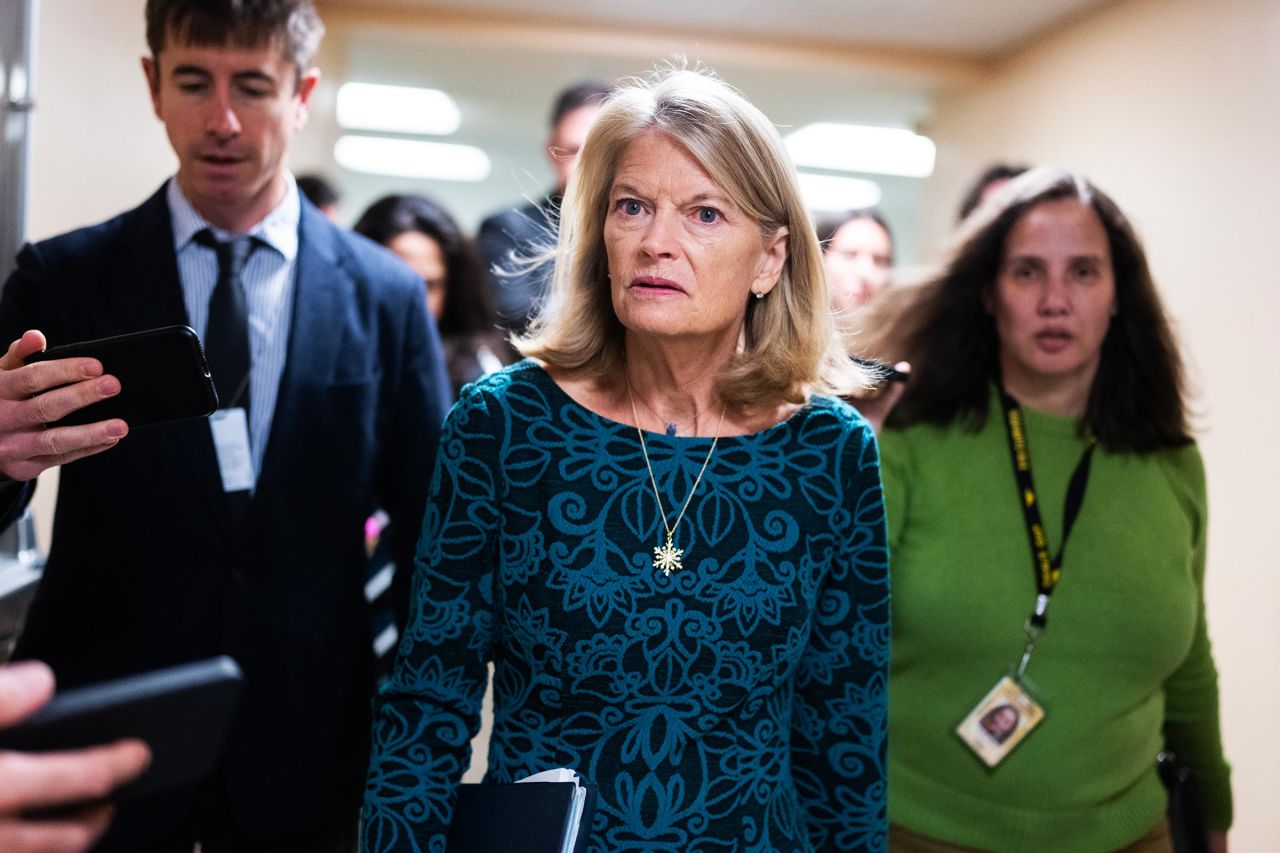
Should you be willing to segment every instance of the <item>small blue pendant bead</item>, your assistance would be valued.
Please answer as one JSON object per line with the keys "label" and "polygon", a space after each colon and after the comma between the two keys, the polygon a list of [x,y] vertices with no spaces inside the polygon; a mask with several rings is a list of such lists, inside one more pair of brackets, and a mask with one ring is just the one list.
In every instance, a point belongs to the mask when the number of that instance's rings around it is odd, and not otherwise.
{"label": "small blue pendant bead", "polygon": [[666,427],[666,436],[676,436],[676,423],[668,423]]}

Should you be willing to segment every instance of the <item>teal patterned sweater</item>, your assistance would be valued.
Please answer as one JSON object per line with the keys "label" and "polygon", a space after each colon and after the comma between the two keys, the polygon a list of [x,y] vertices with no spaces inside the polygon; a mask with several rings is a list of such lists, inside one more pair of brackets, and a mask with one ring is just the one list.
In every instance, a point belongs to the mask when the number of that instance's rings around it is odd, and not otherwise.
{"label": "teal patterned sweater", "polygon": [[[550,767],[572,767],[599,788],[590,850],[688,853],[885,849],[885,764],[889,597],[884,515],[876,444],[871,429],[851,407],[819,396],[788,419],[756,434],[721,439],[676,536],[685,567],[667,577],[653,567],[654,549],[665,537],[635,428],[600,417],[574,402],[535,363],[527,361],[470,385],[447,419],[418,552],[412,611],[393,676],[378,694],[361,841],[367,851],[443,851],[459,779],[468,763],[490,660],[494,663],[495,716],[486,781],[508,782]],[[704,463],[711,440],[646,434],[654,475],[672,521]]]}

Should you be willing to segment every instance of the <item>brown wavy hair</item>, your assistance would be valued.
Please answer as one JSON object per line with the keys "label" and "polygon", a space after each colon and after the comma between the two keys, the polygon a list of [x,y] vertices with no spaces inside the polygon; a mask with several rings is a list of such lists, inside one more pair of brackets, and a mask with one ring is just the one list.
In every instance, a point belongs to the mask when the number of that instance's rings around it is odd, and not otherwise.
{"label": "brown wavy hair", "polygon": [[1114,272],[1117,310],[1102,343],[1100,364],[1090,392],[1082,424],[1109,450],[1142,453],[1185,445],[1193,441],[1188,423],[1184,374],[1178,346],[1155,286],[1142,245],[1129,222],[1114,201],[1079,174],[1043,166],[1014,179],[1000,189],[964,223],[940,272],[916,288],[900,288],[896,298],[885,300],[867,323],[870,335],[863,352],[892,361],[904,359],[912,363],[911,381],[887,422],[891,428],[921,423],[948,425],[958,421],[971,430],[981,429],[987,415],[991,383],[999,381],[999,342],[993,318],[985,308],[985,300],[993,293],[1008,236],[1014,225],[1035,206],[1053,200],[1074,199],[1094,209],[1107,234]]}

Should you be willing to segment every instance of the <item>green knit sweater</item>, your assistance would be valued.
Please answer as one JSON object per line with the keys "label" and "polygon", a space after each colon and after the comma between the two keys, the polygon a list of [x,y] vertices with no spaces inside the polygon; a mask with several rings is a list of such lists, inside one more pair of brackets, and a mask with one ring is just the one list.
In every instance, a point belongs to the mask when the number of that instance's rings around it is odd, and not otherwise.
{"label": "green knit sweater", "polygon": [[[1143,455],[1095,451],[1084,504],[1066,548],[1062,575],[1049,608],[1048,625],[1026,671],[1048,713],[1044,721],[993,770],[988,770],[952,730],[1019,657],[1024,647],[1023,623],[1034,602],[1035,582],[998,399],[994,396],[981,432],[923,425],[881,435],[884,490],[889,518],[893,585],[892,675],[890,689],[889,808],[891,822],[949,843],[997,850],[1104,851],[1134,842],[1162,819],[1166,799],[1154,761],[1166,740],[1197,771],[1208,826],[1225,829],[1231,822],[1231,793],[1219,735],[1217,679],[1205,626],[1203,598],[1206,504],[1203,464],[1195,446]],[[1052,554],[1058,550],[1066,485],[1084,447],[1074,420],[1023,409],[1035,479]]]}

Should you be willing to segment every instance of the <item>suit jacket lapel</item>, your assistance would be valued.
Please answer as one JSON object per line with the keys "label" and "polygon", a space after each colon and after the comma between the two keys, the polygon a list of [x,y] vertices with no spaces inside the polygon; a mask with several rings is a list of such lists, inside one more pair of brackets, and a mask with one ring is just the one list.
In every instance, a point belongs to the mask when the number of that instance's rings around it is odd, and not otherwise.
{"label": "suit jacket lapel", "polygon": [[[121,232],[123,249],[116,259],[117,268],[112,271],[112,309],[120,331],[135,331],[177,324],[189,324],[180,282],[169,210],[164,187],[126,216]],[[232,537],[232,520],[224,492],[208,423],[202,420],[190,420],[155,428],[163,430],[179,445],[178,450],[190,468],[192,489],[200,493],[225,537]]]}
{"label": "suit jacket lapel", "polygon": [[182,295],[168,209],[163,188],[141,205],[126,215],[121,230],[123,249],[115,258],[116,267],[112,272],[113,286],[109,295],[118,328],[122,331],[136,331],[189,322]]}

